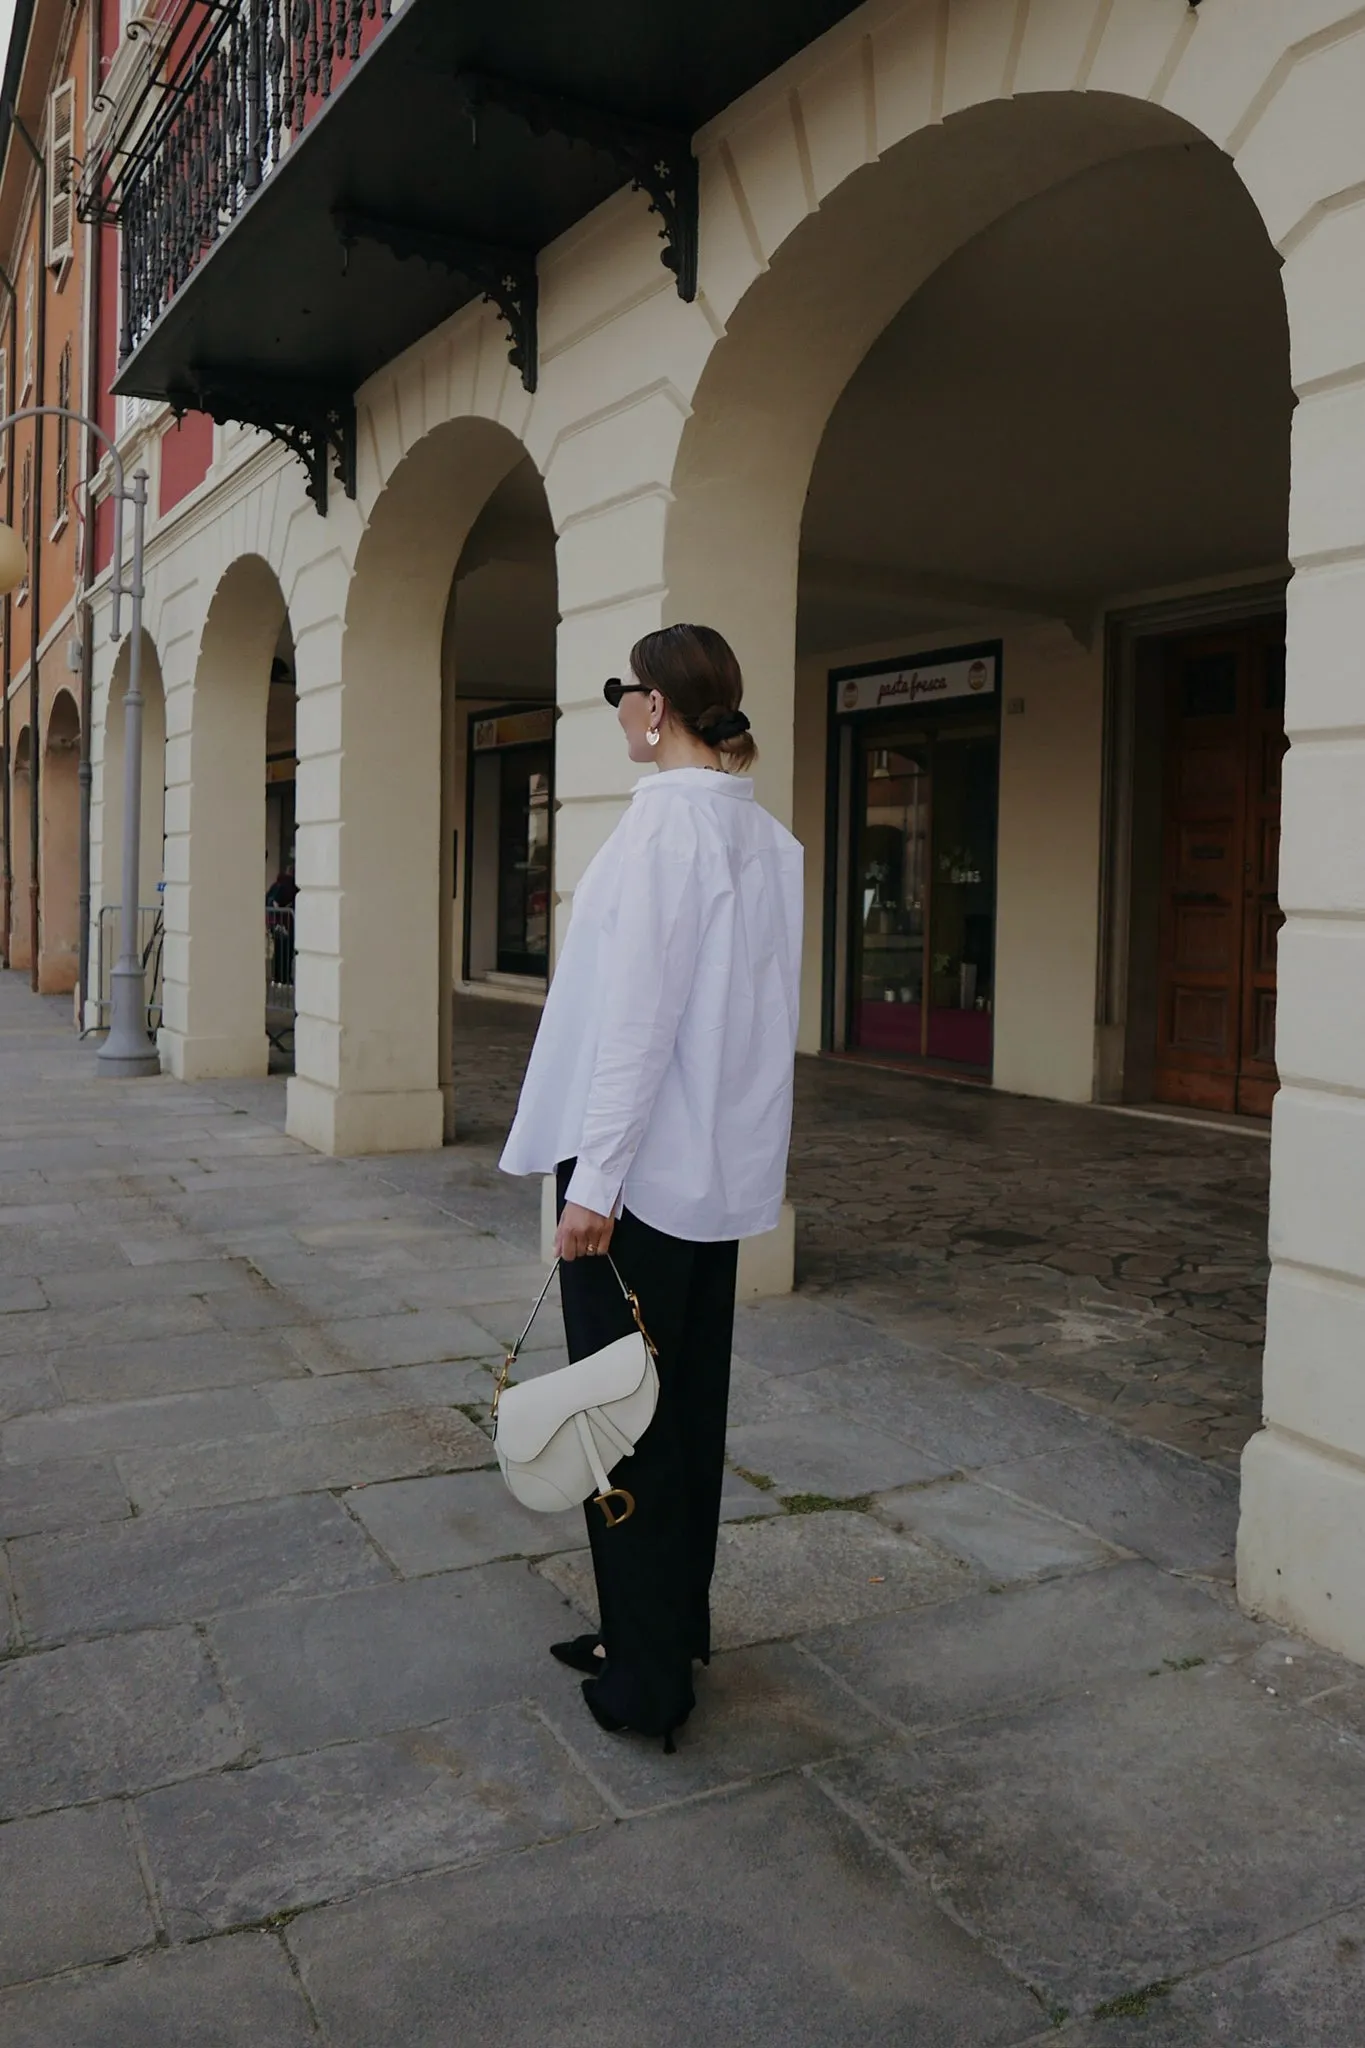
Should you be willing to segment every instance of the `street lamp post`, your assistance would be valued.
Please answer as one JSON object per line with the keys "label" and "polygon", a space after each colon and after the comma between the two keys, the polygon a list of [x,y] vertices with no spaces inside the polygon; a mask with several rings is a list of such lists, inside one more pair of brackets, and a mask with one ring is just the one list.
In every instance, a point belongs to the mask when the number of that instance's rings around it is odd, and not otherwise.
{"label": "street lamp post", "polygon": [[[130,603],[128,680],[124,700],[124,796],[120,952],[111,977],[110,1029],[97,1057],[100,1076],[134,1079],[159,1073],[160,1061],[147,1029],[144,971],[139,948],[139,873],[141,826],[142,728],[141,662],[143,582],[147,475],[139,469],[129,486],[120,455],[111,436],[88,416],[69,408],[45,405],[21,409],[0,420],[0,434],[39,415],[65,419],[93,434],[109,454],[113,469],[115,523],[111,591],[113,640],[121,639],[121,601],[126,597]],[[23,547],[11,529],[0,523],[0,595],[9,594],[25,577],[27,563]],[[125,503],[132,506],[132,555],[129,574],[125,577],[123,535]],[[36,732],[29,742],[36,749]]]}

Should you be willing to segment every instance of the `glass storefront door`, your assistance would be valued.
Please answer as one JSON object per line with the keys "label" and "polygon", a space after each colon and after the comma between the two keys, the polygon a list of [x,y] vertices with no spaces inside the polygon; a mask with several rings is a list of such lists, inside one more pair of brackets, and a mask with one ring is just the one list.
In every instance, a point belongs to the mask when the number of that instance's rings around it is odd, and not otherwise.
{"label": "glass storefront door", "polygon": [[462,899],[464,929],[463,978],[472,985],[506,979],[544,984],[548,975],[551,937],[554,810],[553,789],[555,712],[552,706],[510,706],[500,711],[470,715],[464,833],[455,850],[457,893]]}
{"label": "glass storefront door", "polygon": [[929,746],[905,742],[862,749],[860,818],[854,868],[857,887],[854,921],[856,955],[853,1042],[861,1050],[919,1057],[924,1033],[925,943],[930,824]]}
{"label": "glass storefront door", "polygon": [[501,781],[498,830],[497,968],[502,973],[544,977],[548,971],[551,870],[551,750],[549,746],[520,746],[498,754]]}
{"label": "glass storefront door", "polygon": [[997,741],[993,726],[909,726],[856,734],[852,786],[853,819],[849,1046],[865,1053],[946,1063],[988,1075],[992,1056]]}

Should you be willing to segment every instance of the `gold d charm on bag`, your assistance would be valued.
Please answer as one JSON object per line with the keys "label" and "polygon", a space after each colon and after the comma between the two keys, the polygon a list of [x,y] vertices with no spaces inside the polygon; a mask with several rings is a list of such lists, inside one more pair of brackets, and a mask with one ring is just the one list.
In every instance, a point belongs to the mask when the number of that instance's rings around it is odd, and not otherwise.
{"label": "gold d charm on bag", "polygon": [[[610,1529],[618,1526],[635,1513],[636,1505],[634,1497],[627,1489],[620,1487],[613,1487],[594,1497],[594,1501],[602,1510],[606,1524]],[[623,1512],[617,1514],[613,1513],[608,1503],[615,1498],[626,1503]]]}
{"label": "gold d charm on bag", "polygon": [[496,1379],[489,1417],[496,1422],[500,1398],[510,1382],[512,1369],[517,1361],[516,1350],[507,1351]]}

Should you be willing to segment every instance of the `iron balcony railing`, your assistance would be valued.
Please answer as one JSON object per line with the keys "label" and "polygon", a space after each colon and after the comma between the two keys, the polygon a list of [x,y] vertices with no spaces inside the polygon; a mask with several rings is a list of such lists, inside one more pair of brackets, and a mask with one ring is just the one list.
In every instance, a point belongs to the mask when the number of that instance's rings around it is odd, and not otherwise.
{"label": "iron balcony railing", "polygon": [[230,0],[211,11],[192,0],[163,34],[139,93],[87,169],[79,196],[82,215],[121,227],[122,303],[120,360],[131,355],[209,250],[220,239],[393,12],[394,0]]}

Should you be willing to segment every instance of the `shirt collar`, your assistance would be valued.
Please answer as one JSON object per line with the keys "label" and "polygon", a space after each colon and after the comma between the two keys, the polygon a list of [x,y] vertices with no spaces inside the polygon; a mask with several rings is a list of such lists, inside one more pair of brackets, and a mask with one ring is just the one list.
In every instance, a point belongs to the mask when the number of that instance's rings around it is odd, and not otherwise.
{"label": "shirt collar", "polygon": [[752,778],[704,768],[682,768],[670,771],[654,771],[640,779],[634,786],[632,795],[638,795],[651,789],[672,786],[705,788],[709,792],[751,801],[755,793]]}

